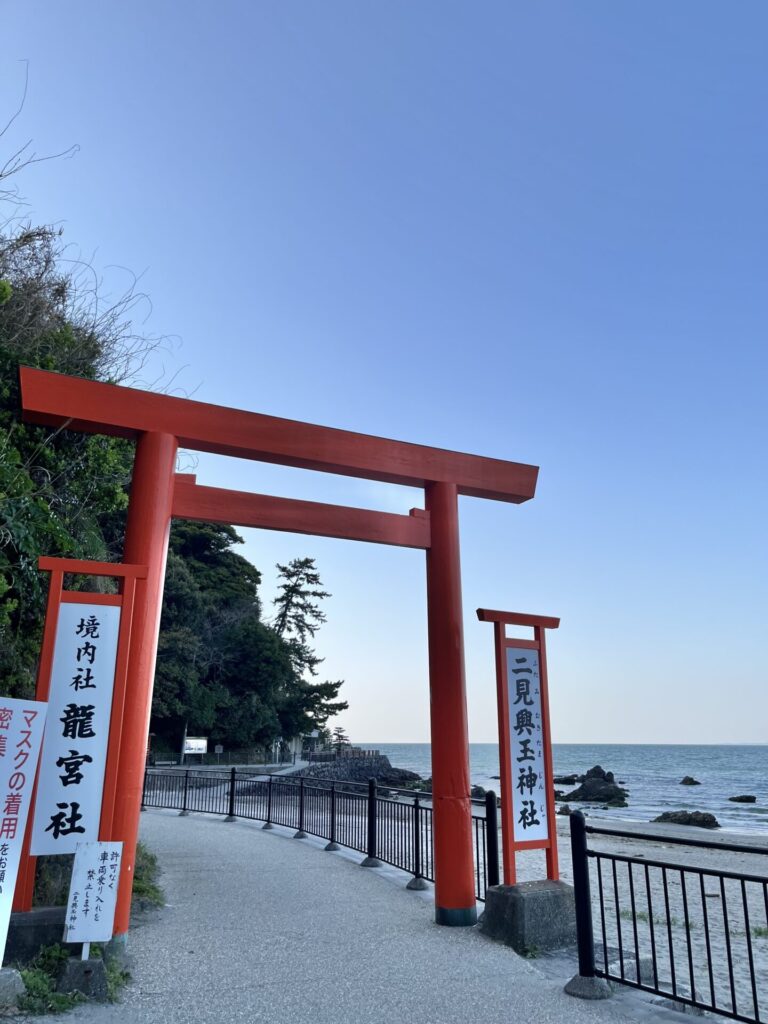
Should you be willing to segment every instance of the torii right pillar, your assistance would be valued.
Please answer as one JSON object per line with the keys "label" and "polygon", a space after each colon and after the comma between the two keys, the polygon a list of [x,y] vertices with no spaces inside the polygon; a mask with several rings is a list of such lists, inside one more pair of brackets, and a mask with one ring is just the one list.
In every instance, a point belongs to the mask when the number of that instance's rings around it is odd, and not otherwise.
{"label": "torii right pillar", "polygon": [[431,545],[426,554],[429,651],[430,699],[434,834],[435,918],[437,924],[452,926],[472,926],[477,920],[474,873],[463,633],[458,516],[458,492],[457,485],[439,482],[426,484],[426,506],[431,520]]}

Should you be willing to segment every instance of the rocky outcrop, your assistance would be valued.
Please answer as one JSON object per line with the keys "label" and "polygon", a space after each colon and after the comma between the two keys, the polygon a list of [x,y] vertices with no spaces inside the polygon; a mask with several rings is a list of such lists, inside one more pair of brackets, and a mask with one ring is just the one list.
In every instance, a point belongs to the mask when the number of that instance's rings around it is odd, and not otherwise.
{"label": "rocky outcrop", "polygon": [[680,785],[693,786],[702,784],[697,780],[691,776],[685,776],[681,781]]}
{"label": "rocky outcrop", "polygon": [[581,784],[578,788],[561,798],[568,802],[572,801],[598,803],[610,808],[627,806],[628,791],[617,784],[613,772],[607,772],[599,765],[589,770],[585,775],[579,776],[578,780]]}
{"label": "rocky outcrop", "polygon": [[576,773],[565,775],[554,776],[553,783],[557,785],[574,785],[580,780],[580,776]]}
{"label": "rocky outcrop", "polygon": [[706,812],[680,810],[682,811],[668,811],[653,819],[653,822],[662,823],[667,823],[692,826],[710,829],[720,828],[719,823],[713,814]]}
{"label": "rocky outcrop", "polygon": [[421,778],[418,773],[393,767],[387,757],[382,754],[370,757],[359,757],[339,758],[333,761],[312,764],[296,773],[308,777],[329,781],[344,782],[367,783],[370,778],[375,778],[378,784],[395,788],[420,788]]}
{"label": "rocky outcrop", "polygon": [[755,795],[738,795],[727,798],[730,802],[745,803],[755,803],[757,799]]}
{"label": "rocky outcrop", "polygon": [[568,804],[562,804],[558,809],[556,813],[559,815],[564,815],[568,816],[573,812]]}

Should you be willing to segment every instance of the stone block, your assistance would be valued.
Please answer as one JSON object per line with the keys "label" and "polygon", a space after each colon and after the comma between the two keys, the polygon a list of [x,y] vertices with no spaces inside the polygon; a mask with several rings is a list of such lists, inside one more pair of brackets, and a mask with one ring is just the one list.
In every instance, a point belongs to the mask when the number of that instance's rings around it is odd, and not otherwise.
{"label": "stone block", "polygon": [[62,942],[64,931],[66,908],[62,907],[38,907],[26,912],[13,912],[11,917],[4,959],[4,963],[29,963],[39,952],[42,947]]}
{"label": "stone block", "polygon": [[0,970],[0,1010],[12,1008],[17,1008],[19,997],[25,995],[26,991],[24,983],[18,970],[10,967],[5,967]]}
{"label": "stone block", "polygon": [[104,961],[100,958],[85,960],[70,958],[65,964],[57,985],[57,991],[64,993],[79,992],[87,997],[96,1001],[105,1001],[108,997],[108,991],[106,967]]}
{"label": "stone block", "polygon": [[503,942],[522,955],[576,946],[576,926],[573,888],[562,882],[544,880],[510,885],[489,886],[486,896],[486,905],[480,926],[484,934],[497,941]]}

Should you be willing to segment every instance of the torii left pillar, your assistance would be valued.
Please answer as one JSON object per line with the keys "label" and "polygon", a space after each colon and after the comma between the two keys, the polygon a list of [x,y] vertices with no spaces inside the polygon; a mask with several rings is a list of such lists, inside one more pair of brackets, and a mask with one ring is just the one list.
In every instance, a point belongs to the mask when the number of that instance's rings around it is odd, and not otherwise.
{"label": "torii left pillar", "polygon": [[147,579],[137,581],[131,637],[112,835],[113,840],[124,843],[114,929],[116,937],[128,932],[142,789],[146,760],[146,750],[171,517],[175,464],[178,446],[176,436],[155,432],[142,434],[137,443],[130,494],[124,560],[148,566]]}

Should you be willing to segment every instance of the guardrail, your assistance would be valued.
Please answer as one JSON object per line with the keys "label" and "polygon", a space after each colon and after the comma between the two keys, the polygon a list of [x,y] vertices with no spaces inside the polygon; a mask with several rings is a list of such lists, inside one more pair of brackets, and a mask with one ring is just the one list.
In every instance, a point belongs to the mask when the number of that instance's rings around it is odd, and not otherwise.
{"label": "guardrail", "polygon": [[[655,859],[640,852],[633,856],[589,848],[587,836],[603,836],[633,840],[642,845],[651,843],[768,857],[767,849],[744,844],[653,834],[587,825],[581,811],[570,816],[579,954],[579,973],[585,977],[600,977],[748,1024],[762,1024],[768,1017],[768,876]],[[596,929],[601,940],[596,949],[594,935]],[[592,904],[593,884],[598,898]]]}
{"label": "guardrail", "polygon": [[[196,811],[264,822],[265,830],[278,825],[295,830],[296,839],[311,835],[328,840],[326,850],[344,846],[365,855],[363,863],[371,867],[383,862],[399,868],[414,876],[408,887],[419,888],[434,879],[432,794],[377,786],[372,778],[367,785],[284,775],[255,776],[232,769],[226,772],[200,771],[189,769],[149,769],[145,772],[142,807],[176,809],[183,815]],[[489,791],[484,801],[473,801],[474,807],[484,806],[484,813],[473,814],[476,898],[484,902],[487,887],[499,883],[499,849],[496,795]]]}

